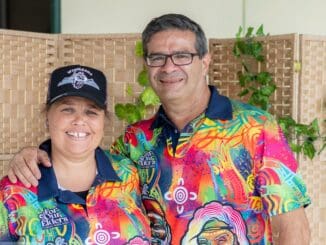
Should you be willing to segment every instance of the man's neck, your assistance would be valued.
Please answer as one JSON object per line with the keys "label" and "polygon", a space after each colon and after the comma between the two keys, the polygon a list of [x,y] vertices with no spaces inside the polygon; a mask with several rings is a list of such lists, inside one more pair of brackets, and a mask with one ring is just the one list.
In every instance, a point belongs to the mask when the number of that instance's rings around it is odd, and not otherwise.
{"label": "man's neck", "polygon": [[162,103],[165,112],[168,117],[180,131],[190,122],[197,117],[206,110],[210,99],[210,91],[208,87],[201,92],[194,94],[190,100],[185,102],[180,103],[180,101],[173,103],[172,102],[166,103]]}

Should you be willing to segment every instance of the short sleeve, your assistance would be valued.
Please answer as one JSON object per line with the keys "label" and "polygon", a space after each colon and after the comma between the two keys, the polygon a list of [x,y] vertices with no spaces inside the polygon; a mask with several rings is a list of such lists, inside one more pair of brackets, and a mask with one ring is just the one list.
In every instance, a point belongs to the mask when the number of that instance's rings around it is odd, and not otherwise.
{"label": "short sleeve", "polygon": [[290,148],[284,135],[276,120],[271,118],[265,121],[264,126],[257,142],[257,147],[255,159],[256,177],[256,186],[262,198],[264,209],[270,216],[288,212],[303,206],[304,207],[312,202],[307,194],[306,186],[301,176],[297,173],[298,165],[293,153]]}

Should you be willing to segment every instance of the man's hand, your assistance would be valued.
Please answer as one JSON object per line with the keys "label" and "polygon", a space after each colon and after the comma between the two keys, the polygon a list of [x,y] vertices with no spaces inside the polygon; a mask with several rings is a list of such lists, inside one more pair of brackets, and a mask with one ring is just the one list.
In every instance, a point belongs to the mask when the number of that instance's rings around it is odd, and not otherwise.
{"label": "man's hand", "polygon": [[38,163],[43,163],[41,164],[49,168],[51,165],[49,158],[46,152],[39,149],[35,147],[26,147],[16,154],[10,162],[8,173],[9,180],[13,183],[17,183],[17,177],[28,189],[31,185],[36,186],[38,185],[38,180],[42,176],[39,170]]}

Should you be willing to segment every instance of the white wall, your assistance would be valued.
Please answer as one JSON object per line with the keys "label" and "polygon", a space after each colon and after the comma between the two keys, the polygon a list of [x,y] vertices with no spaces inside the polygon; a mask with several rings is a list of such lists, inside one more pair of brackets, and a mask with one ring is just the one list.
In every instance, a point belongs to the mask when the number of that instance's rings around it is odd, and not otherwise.
{"label": "white wall", "polygon": [[62,0],[61,4],[62,8],[62,33],[140,33],[151,18],[167,13],[173,12],[185,14],[197,22],[201,24],[208,37],[222,38],[227,37],[234,37],[240,25],[257,27],[263,23],[265,31],[271,34],[293,33],[297,33],[321,35],[326,35],[326,0],[165,0],[161,1],[153,0]]}
{"label": "white wall", "polygon": [[304,34],[325,35],[326,37],[326,0],[246,0],[246,17],[247,26],[258,26],[264,22],[264,29],[271,34],[296,33]]}
{"label": "white wall", "polygon": [[206,33],[207,37],[233,37],[242,23],[242,0],[165,0],[161,1],[153,0],[62,0],[61,4],[62,24],[62,33],[140,33],[148,22],[154,17],[171,12],[184,14],[193,19],[200,24]]}

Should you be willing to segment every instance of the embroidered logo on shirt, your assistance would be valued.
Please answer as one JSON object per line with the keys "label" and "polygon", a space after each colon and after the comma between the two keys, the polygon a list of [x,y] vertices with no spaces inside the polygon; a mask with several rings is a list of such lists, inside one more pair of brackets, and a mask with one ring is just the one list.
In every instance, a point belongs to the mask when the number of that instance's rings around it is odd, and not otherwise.
{"label": "embroidered logo on shirt", "polygon": [[43,229],[47,229],[52,228],[58,226],[64,225],[69,223],[69,221],[67,217],[63,216],[63,215],[60,210],[56,207],[52,209],[45,209],[39,214],[39,218],[41,222],[41,225]]}
{"label": "embroidered logo on shirt", "polygon": [[196,200],[197,198],[197,194],[194,192],[189,192],[184,186],[184,180],[183,178],[179,178],[178,183],[178,185],[173,192],[169,191],[164,194],[164,198],[169,201],[173,200],[177,205],[177,210],[178,214],[182,214],[184,211],[184,204],[189,200]]}
{"label": "embroidered logo on shirt", "polygon": [[150,168],[154,166],[155,166],[156,162],[157,162],[157,158],[155,154],[153,153],[155,152],[149,151],[147,152],[139,158],[138,162],[141,167],[144,168]]}
{"label": "embroidered logo on shirt", "polygon": [[86,245],[97,244],[109,244],[110,241],[114,244],[114,241],[111,241],[112,240],[119,239],[121,235],[120,234],[119,232],[109,232],[105,230],[102,228],[102,224],[98,223],[96,223],[96,230],[92,237],[88,237],[85,241],[85,243]]}

